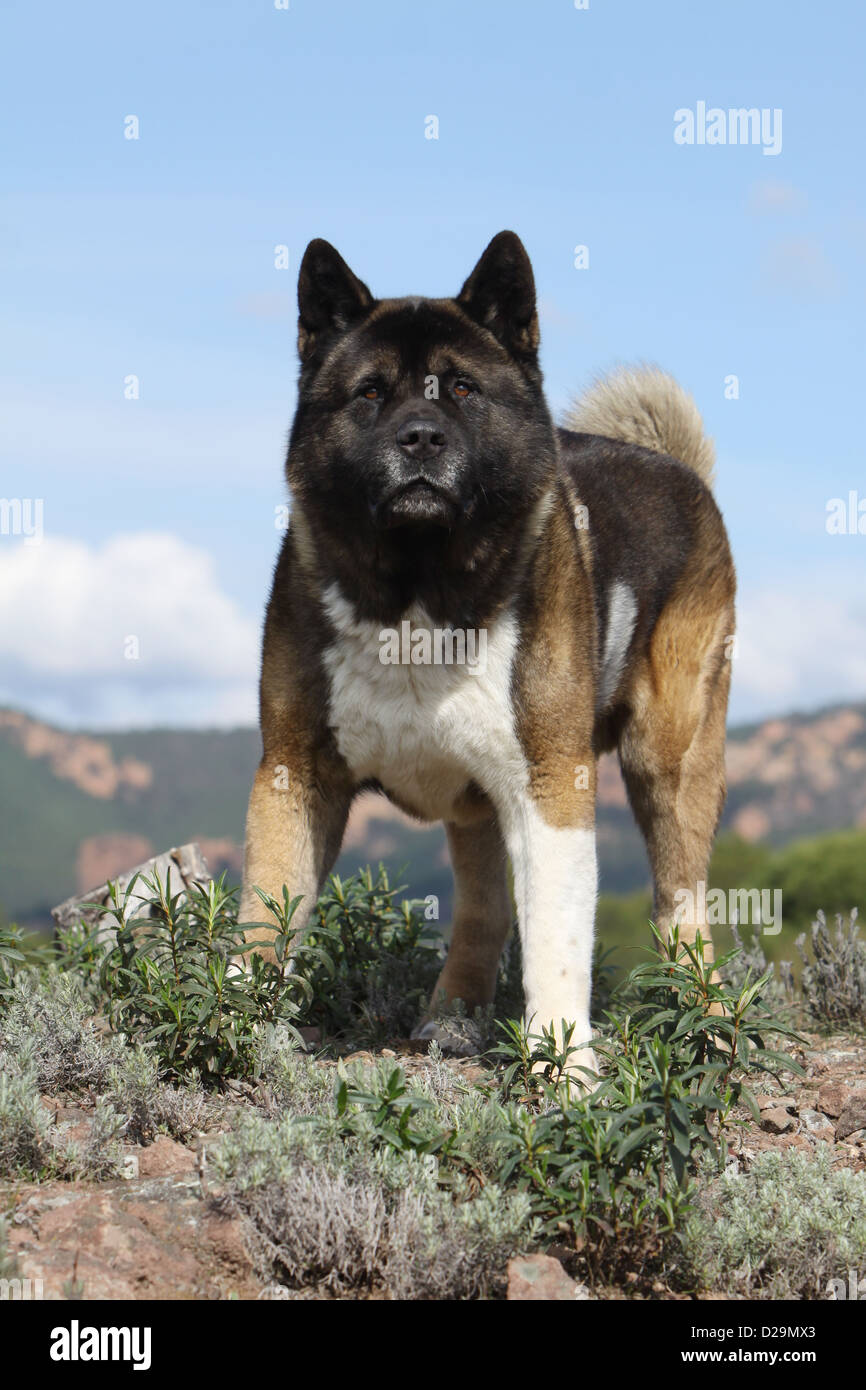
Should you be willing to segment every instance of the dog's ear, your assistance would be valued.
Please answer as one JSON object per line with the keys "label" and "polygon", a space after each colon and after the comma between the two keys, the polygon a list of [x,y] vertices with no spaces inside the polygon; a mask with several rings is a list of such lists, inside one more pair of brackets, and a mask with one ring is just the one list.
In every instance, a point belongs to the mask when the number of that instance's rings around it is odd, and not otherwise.
{"label": "dog's ear", "polygon": [[502,231],[492,239],[460,291],[458,302],[467,314],[478,323],[491,331],[508,351],[518,358],[535,358],[539,344],[539,332],[532,267],[524,245],[513,231]]}
{"label": "dog's ear", "polygon": [[375,302],[367,286],[356,276],[333,246],[323,239],[314,239],[307,247],[300,268],[298,286],[299,319],[298,332],[298,350],[302,362],[310,361],[329,337],[343,332],[366,314]]}

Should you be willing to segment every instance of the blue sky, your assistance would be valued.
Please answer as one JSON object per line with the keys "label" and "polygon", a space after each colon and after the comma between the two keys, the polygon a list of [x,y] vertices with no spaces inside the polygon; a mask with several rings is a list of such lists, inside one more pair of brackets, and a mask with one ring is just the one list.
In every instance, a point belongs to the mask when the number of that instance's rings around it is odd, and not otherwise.
{"label": "blue sky", "polygon": [[[866,694],[866,535],[828,535],[827,501],[866,491],[860,416],[866,264],[862,75],[866,21],[859,5],[737,0],[718,8],[672,0],[593,0],[581,11],[569,0],[442,0],[436,6],[386,0],[308,0],[167,4],[7,5],[0,62],[4,139],[0,236],[6,328],[0,350],[3,433],[0,496],[44,500],[43,542],[0,533],[0,699],[68,724],[230,723],[254,718],[258,626],[278,543],[273,510],[283,499],[282,454],[295,396],[295,278],[306,241],[323,234],[377,293],[455,293],[491,235],[509,225],[523,237],[535,267],[542,312],[543,364],[554,410],[596,373],[636,358],[660,363],[693,391],[719,450],[718,489],[740,570],[741,617],[731,716],[739,720]],[[676,145],[673,113],[698,104],[782,110],[782,152],[766,156],[758,145]],[[275,269],[274,246],[289,247],[289,270]],[[575,245],[589,247],[589,269],[574,268]],[[139,377],[140,399],[123,399],[128,375]],[[127,116],[139,117],[139,139],[123,138]],[[439,139],[424,139],[427,116],[439,118]],[[724,398],[729,375],[739,378],[739,399]]]}

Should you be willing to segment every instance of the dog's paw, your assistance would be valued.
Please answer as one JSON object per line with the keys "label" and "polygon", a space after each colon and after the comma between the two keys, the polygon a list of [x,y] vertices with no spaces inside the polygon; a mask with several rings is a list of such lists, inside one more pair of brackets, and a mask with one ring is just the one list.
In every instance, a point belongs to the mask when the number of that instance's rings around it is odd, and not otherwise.
{"label": "dog's paw", "polygon": [[427,1020],[418,1025],[411,1035],[414,1040],[437,1043],[443,1054],[458,1057],[474,1056],[478,1050],[471,1040],[450,1029],[445,1021]]}

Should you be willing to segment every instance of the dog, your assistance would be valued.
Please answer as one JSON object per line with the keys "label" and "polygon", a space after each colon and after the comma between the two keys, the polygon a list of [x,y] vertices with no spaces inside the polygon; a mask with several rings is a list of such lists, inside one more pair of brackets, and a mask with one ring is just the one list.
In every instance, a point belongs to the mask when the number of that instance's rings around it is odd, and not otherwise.
{"label": "dog", "polygon": [[[574,1023],[574,1040],[588,1045],[597,868],[594,824],[597,757],[616,748],[633,810],[649,850],[658,929],[673,925],[680,889],[698,896],[725,796],[724,746],[736,579],[724,525],[710,489],[714,453],[691,397],[658,369],[623,370],[597,383],[556,429],[543,394],[533,271],[520,238],[505,230],[491,241],[455,299],[376,299],[330,244],[317,239],[308,246],[299,272],[299,396],[286,459],[292,514],[275,572],[264,632],[260,694],[263,753],[249,803],[240,916],[256,949],[267,955],[273,935],[254,889],[304,896],[292,926],[302,929],[339,851],[350,805],[360,790],[377,789],[414,818],[444,821],[455,878],[454,930],[434,998],[472,1008],[492,1002],[500,955],[513,918],[506,866],[510,858],[522,954],[526,1017],[534,1028]],[[682,939],[710,936],[703,921],[683,926]],[[393,634],[408,638],[395,659]],[[593,1065],[588,1047],[575,1065]],[[435,1034],[432,1014],[419,1034]]]}

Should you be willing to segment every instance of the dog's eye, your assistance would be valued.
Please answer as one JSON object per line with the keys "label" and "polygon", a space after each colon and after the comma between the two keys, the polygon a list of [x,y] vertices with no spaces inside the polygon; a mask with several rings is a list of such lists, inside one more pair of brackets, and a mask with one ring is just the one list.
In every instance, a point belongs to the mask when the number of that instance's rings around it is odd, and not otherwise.
{"label": "dog's eye", "polygon": [[359,394],[365,399],[371,401],[382,400],[384,393],[380,386],[374,383],[368,383],[361,387]]}
{"label": "dog's eye", "polygon": [[461,398],[467,397],[473,390],[471,383],[464,379],[457,379],[453,386],[454,394]]}

